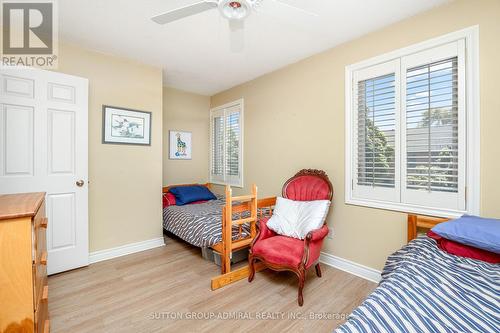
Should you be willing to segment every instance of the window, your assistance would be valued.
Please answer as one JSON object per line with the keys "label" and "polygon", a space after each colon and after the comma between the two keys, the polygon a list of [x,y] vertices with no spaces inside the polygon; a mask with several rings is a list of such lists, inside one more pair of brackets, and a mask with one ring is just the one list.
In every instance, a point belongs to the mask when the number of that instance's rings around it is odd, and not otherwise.
{"label": "window", "polygon": [[210,120],[211,124],[211,155],[210,178],[211,182],[218,184],[229,185],[243,187],[243,165],[242,161],[243,147],[243,99],[211,110]]}
{"label": "window", "polygon": [[471,28],[350,66],[346,67],[346,141],[347,145],[346,176],[346,203],[417,213],[444,216],[454,216],[468,212],[477,214],[479,209],[479,136],[477,70],[476,42],[477,28]]}

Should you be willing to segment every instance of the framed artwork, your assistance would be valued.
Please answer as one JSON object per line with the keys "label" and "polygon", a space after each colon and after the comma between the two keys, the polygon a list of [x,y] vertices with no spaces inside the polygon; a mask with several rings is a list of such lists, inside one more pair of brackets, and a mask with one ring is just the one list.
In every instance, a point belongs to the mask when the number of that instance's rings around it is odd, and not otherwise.
{"label": "framed artwork", "polygon": [[191,159],[192,149],[192,132],[169,130],[169,159],[182,159],[187,160]]}
{"label": "framed artwork", "polygon": [[151,145],[151,120],[152,116],[151,112],[147,112],[111,106],[103,105],[103,120],[102,143],[109,144],[149,145]]}

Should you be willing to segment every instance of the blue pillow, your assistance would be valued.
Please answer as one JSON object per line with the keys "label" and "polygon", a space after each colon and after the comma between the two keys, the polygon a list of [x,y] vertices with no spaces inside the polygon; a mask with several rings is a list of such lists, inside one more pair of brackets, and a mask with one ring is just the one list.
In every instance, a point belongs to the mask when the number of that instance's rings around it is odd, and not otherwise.
{"label": "blue pillow", "polygon": [[488,251],[500,254],[500,219],[490,219],[473,216],[465,215],[460,218],[439,224],[432,228],[432,231],[445,238],[451,240],[467,245]]}
{"label": "blue pillow", "polygon": [[199,201],[212,200],[216,199],[215,195],[209,190],[205,186],[197,185],[191,186],[182,186],[173,188],[169,190],[176,198],[176,205],[185,205],[194,202]]}

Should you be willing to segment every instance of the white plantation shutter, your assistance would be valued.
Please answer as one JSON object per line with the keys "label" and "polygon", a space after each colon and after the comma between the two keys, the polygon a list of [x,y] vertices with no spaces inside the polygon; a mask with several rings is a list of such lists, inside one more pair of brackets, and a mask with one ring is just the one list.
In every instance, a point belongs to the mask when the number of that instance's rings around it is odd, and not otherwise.
{"label": "white plantation shutter", "polygon": [[223,182],[224,180],[224,115],[223,111],[221,112],[216,112],[211,115],[211,179],[212,181]]}
{"label": "white plantation shutter", "polygon": [[465,45],[463,40],[402,58],[402,69],[404,73],[403,85],[404,129],[405,163],[404,167],[405,183],[402,192],[402,198],[406,203],[430,206],[438,205],[442,208],[457,210],[465,210],[465,146],[464,73],[464,59]]}
{"label": "white plantation shutter", "polygon": [[242,172],[242,131],[243,133],[242,123],[243,101],[239,101],[211,110],[211,182],[236,186],[242,186],[243,181]]}
{"label": "white plantation shutter", "polygon": [[396,74],[392,73],[386,75],[358,82],[358,176],[358,184],[382,187],[395,187],[395,155],[394,151],[395,129],[395,90],[394,83]]}
{"label": "white plantation shutter", "polygon": [[240,184],[241,174],[240,165],[241,167],[240,158],[241,154],[240,143],[241,134],[240,111],[240,107],[236,106],[226,110],[226,128],[225,126],[226,133],[225,137],[226,145],[226,155],[225,161],[226,167],[225,169],[226,183],[238,185]]}
{"label": "white plantation shutter", "polygon": [[396,125],[398,120],[399,102],[399,61],[393,61],[354,72],[354,106],[356,114],[354,128],[356,144],[355,159],[355,166],[353,184],[353,190],[358,197],[375,200],[399,201],[399,162],[396,153],[399,131]]}
{"label": "white plantation shutter", "polygon": [[407,70],[406,106],[407,178],[407,189],[423,189],[428,191],[449,192],[458,192],[458,120],[457,57],[452,58],[413,68]]}
{"label": "white plantation shutter", "polygon": [[372,65],[363,64],[350,72],[350,114],[348,118],[351,127],[348,132],[350,149],[349,170],[351,185],[347,192],[350,201],[357,204],[391,209],[428,212],[436,209],[445,214],[466,212],[467,152],[466,78],[465,39],[446,43],[385,62]]}

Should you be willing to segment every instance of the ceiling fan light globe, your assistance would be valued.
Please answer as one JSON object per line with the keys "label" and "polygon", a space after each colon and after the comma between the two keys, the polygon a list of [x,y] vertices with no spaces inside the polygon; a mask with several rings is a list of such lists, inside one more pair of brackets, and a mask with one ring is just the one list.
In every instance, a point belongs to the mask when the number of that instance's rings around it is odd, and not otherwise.
{"label": "ceiling fan light globe", "polygon": [[251,4],[246,0],[222,0],[219,4],[219,9],[221,13],[226,19],[233,20],[241,20],[248,16],[250,13],[251,8]]}

